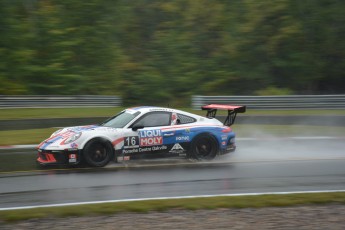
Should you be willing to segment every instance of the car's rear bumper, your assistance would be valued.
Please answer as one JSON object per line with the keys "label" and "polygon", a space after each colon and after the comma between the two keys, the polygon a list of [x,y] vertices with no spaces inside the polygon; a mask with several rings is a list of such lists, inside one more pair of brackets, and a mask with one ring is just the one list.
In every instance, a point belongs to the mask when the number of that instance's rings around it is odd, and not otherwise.
{"label": "car's rear bumper", "polygon": [[233,152],[236,150],[236,145],[234,143],[230,144],[230,143],[225,147],[227,148],[222,149],[220,152],[221,156],[222,155]]}
{"label": "car's rear bumper", "polygon": [[81,157],[80,150],[76,149],[70,150],[58,150],[60,151],[54,150],[46,150],[38,149],[38,155],[37,162],[42,165],[74,165],[80,163],[81,159]]}

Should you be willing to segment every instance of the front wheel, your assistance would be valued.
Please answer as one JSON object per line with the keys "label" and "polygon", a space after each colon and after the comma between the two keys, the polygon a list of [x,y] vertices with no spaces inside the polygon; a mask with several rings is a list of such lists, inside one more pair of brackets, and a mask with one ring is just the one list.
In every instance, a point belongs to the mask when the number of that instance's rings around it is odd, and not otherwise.
{"label": "front wheel", "polygon": [[108,164],[113,157],[114,155],[112,146],[108,141],[100,139],[101,138],[97,138],[91,140],[85,145],[83,153],[83,157],[87,164],[94,167],[102,167]]}
{"label": "front wheel", "polygon": [[208,134],[204,133],[206,134],[201,134],[194,138],[191,145],[190,153],[191,157],[196,159],[199,160],[211,160],[215,158],[218,152],[218,143],[216,139],[212,135]]}

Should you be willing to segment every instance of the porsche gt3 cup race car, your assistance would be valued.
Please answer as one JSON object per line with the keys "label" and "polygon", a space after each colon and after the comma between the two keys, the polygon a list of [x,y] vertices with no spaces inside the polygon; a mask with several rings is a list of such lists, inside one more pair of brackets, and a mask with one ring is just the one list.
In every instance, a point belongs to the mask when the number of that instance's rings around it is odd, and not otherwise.
{"label": "porsche gt3 cup race car", "polygon": [[[201,116],[179,110],[167,108],[143,106],[126,109],[113,117],[98,125],[81,126],[64,128],[55,132],[47,139],[38,145],[38,157],[37,161],[42,165],[64,164],[69,165],[78,164],[82,162],[95,167],[102,167],[106,165],[111,161],[120,162],[140,158],[178,157],[193,158],[199,160],[210,160],[214,158],[219,154],[223,154],[231,152],[235,150],[235,134],[230,126],[234,123],[237,113],[244,113],[246,109],[245,106],[238,106],[212,104],[201,107],[208,112],[205,118]],[[215,118],[217,110],[226,110],[228,111],[224,124]]]}

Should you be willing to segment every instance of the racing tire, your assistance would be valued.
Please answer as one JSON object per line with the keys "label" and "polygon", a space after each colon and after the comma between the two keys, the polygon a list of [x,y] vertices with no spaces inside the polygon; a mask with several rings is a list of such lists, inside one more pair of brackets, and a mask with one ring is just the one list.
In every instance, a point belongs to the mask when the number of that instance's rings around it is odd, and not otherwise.
{"label": "racing tire", "polygon": [[106,140],[104,140],[100,138],[96,138],[89,141],[85,146],[83,152],[83,158],[88,165],[90,166],[97,167],[103,167],[109,163],[113,158],[114,154],[113,148],[110,142]]}
{"label": "racing tire", "polygon": [[200,161],[205,160],[210,160],[214,159],[217,155],[219,150],[218,143],[214,136],[211,136],[213,135],[206,133],[204,133],[199,135],[194,138],[191,144],[190,152],[190,156],[195,159]]}

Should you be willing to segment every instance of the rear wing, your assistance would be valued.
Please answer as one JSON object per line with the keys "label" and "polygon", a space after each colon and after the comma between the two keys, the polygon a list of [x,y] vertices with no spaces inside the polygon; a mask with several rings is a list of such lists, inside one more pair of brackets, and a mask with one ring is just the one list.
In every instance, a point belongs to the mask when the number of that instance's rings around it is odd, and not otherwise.
{"label": "rear wing", "polygon": [[246,106],[225,105],[222,104],[211,104],[200,107],[203,110],[207,110],[207,112],[206,117],[211,118],[215,118],[218,109],[221,110],[227,110],[228,112],[228,114],[225,121],[224,120],[224,125],[229,126],[231,126],[235,121],[237,113],[245,113],[246,109]]}

